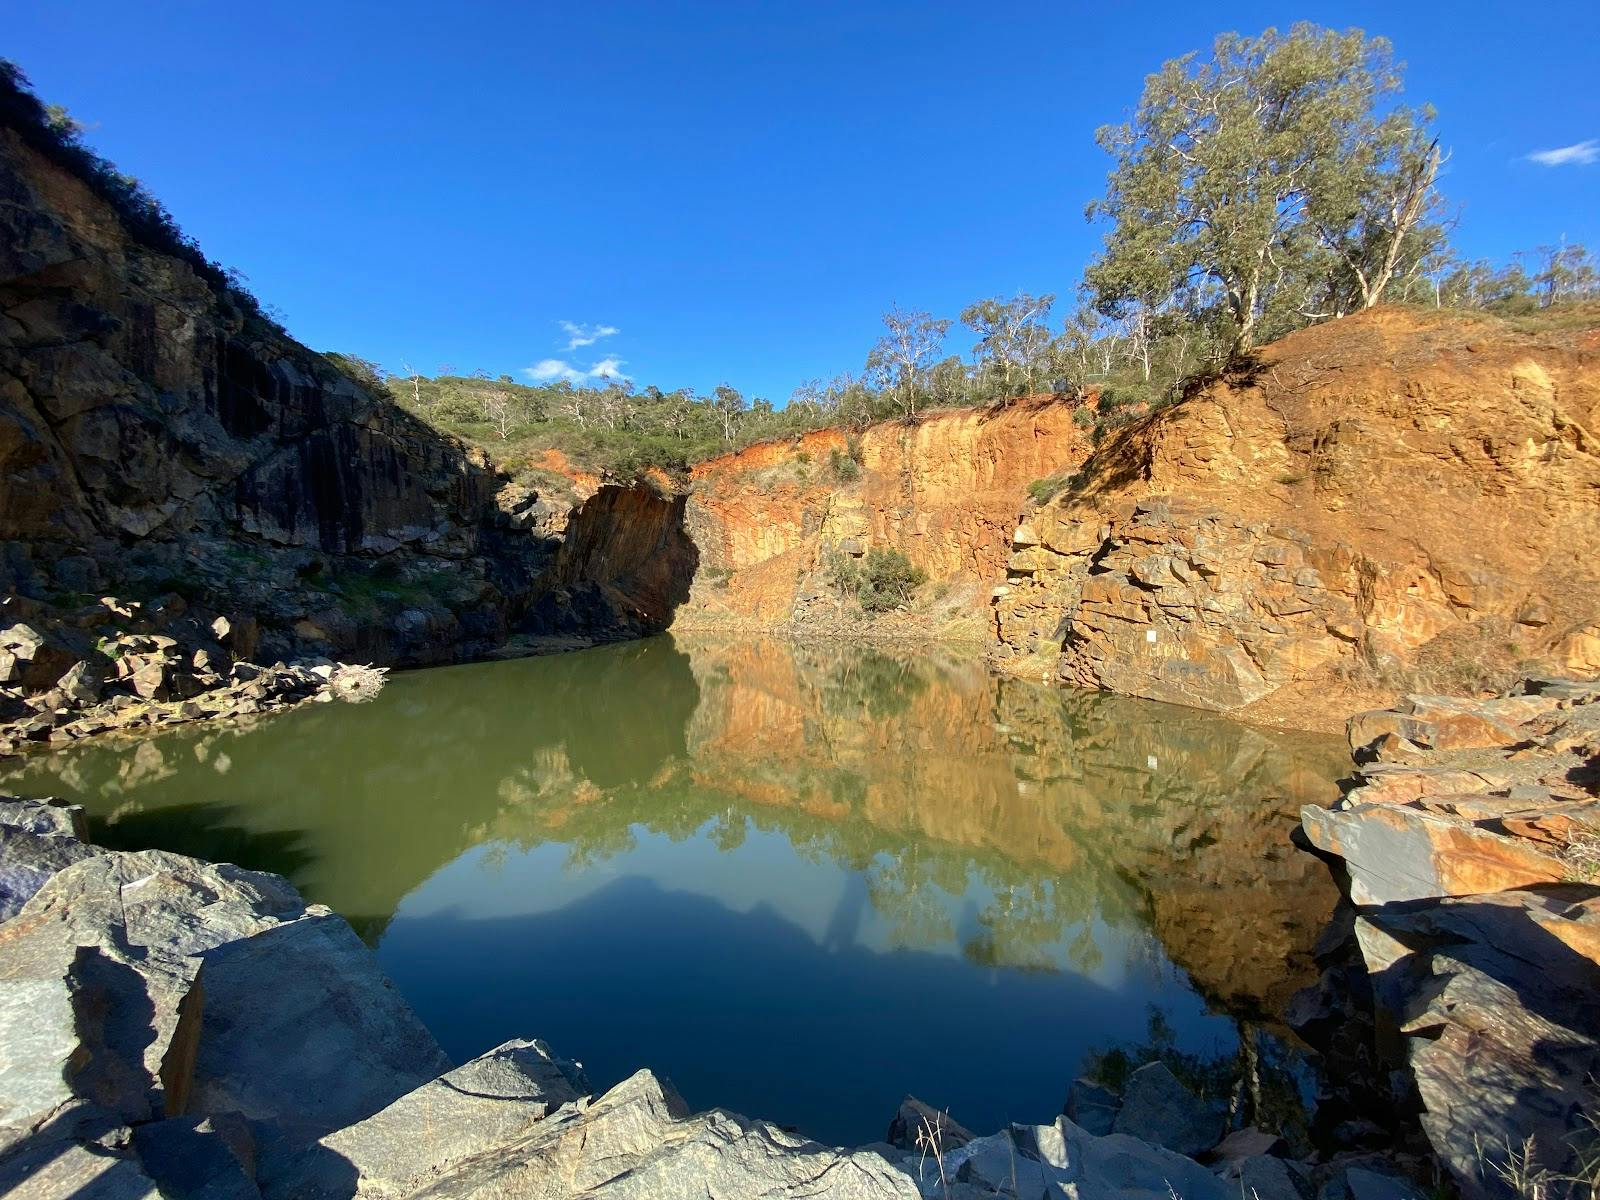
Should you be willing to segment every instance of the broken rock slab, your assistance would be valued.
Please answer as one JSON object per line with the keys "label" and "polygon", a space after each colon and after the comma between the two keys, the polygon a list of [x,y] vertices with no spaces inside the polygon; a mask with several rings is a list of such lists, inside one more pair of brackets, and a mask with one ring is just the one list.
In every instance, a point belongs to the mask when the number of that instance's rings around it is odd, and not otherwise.
{"label": "broken rock slab", "polygon": [[261,1185],[267,1196],[407,1195],[468,1159],[521,1138],[549,1114],[589,1093],[587,1081],[576,1064],[557,1058],[543,1041],[510,1041],[416,1089],[371,1116],[325,1136],[315,1144],[282,1160],[262,1162]]}
{"label": "broken rock slab", "polygon": [[1391,906],[1362,914],[1356,924],[1357,938],[1371,975],[1379,1023],[1380,1047],[1396,1065],[1409,1066],[1423,1110],[1421,1126],[1466,1196],[1514,1198],[1514,1190],[1493,1166],[1530,1147],[1533,1167],[1564,1175],[1575,1168],[1575,1147],[1588,1132],[1581,1115],[1593,1105],[1593,1080],[1600,1077],[1600,965],[1588,953],[1600,939],[1599,889],[1570,885],[1564,888],[1446,899],[1424,904]]}
{"label": "broken rock slab", "polygon": [[908,1094],[902,1102],[886,1133],[885,1140],[890,1146],[903,1150],[920,1152],[930,1147],[934,1153],[955,1149],[973,1140],[976,1135],[951,1117],[949,1113],[937,1109]]}
{"label": "broken rock slab", "polygon": [[85,1123],[108,1119],[135,1126],[181,1115],[204,1117],[238,1113],[269,1128],[276,1143],[310,1139],[368,1116],[448,1068],[448,1061],[345,922],[319,906],[308,907],[282,878],[155,851],[105,852],[72,864],[49,879],[0,932],[0,1151],[32,1138],[47,1124],[58,1139],[78,1139]]}
{"label": "broken rock slab", "polygon": [[1457,817],[1412,806],[1380,803],[1328,809],[1309,805],[1302,809],[1302,826],[1314,847],[1344,860],[1350,877],[1350,899],[1359,906],[1369,906],[1447,896],[1462,896],[1561,881],[1567,872],[1563,863],[1531,841],[1494,832]]}
{"label": "broken rock slab", "polygon": [[34,801],[0,797],[0,924],[15,916],[52,876],[76,862],[101,852],[86,843],[85,820],[82,807],[50,801]]}
{"label": "broken rock slab", "polygon": [[1092,1134],[1102,1136],[1111,1133],[1121,1102],[1115,1092],[1088,1079],[1078,1078],[1071,1086],[1063,1110],[1068,1119]]}
{"label": "broken rock slab", "polygon": [[423,1191],[392,1193],[458,1200],[496,1200],[508,1196],[538,1197],[542,1200],[702,1200],[706,1197],[804,1197],[819,1200],[920,1200],[921,1195],[910,1173],[874,1152],[830,1149],[762,1123],[717,1110],[690,1116],[678,1094],[647,1071],[641,1071],[597,1099],[573,1102],[531,1125],[528,1132],[481,1151],[434,1176]]}

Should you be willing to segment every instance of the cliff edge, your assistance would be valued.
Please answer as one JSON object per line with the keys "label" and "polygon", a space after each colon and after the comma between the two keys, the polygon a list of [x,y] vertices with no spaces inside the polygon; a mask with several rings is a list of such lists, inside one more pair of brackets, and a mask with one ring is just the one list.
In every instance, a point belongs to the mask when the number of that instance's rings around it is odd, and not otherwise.
{"label": "cliff edge", "polygon": [[1303,724],[1332,723],[1367,696],[1417,689],[1492,690],[1517,671],[1541,669],[1587,676],[1600,670],[1600,566],[1593,554],[1600,525],[1600,311],[1570,310],[1555,320],[1521,322],[1386,307],[1296,333],[1264,349],[1249,372],[1109,435],[1055,500],[1024,513],[993,613],[998,658],[1008,670],[1133,695]]}

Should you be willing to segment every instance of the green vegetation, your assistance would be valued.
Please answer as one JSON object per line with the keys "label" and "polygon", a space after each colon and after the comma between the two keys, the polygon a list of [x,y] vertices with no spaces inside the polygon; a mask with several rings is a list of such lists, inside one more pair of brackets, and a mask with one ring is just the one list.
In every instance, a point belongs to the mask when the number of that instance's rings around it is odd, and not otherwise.
{"label": "green vegetation", "polygon": [[[507,471],[529,470],[542,450],[558,449],[577,467],[622,478],[658,468],[677,476],[708,456],[829,426],[856,429],[891,417],[912,421],[933,408],[1001,405],[1034,393],[1077,398],[1074,420],[1095,438],[1187,396],[1227,372],[1248,369],[1254,344],[1385,301],[1479,311],[1548,327],[1580,302],[1600,300],[1600,267],[1581,244],[1544,245],[1503,265],[1461,259],[1450,250],[1438,183],[1445,157],[1431,130],[1432,110],[1399,104],[1403,72],[1383,38],[1300,25],[1251,37],[1223,33],[1210,48],[1169,61],[1150,77],[1128,122],[1099,130],[1097,140],[1113,159],[1105,193],[1087,212],[1107,225],[1104,248],[1087,270],[1064,317],[1053,293],[979,298],[952,318],[893,306],[860,372],[803,382],[782,406],[721,383],[708,394],[636,385],[626,378],[523,383],[508,375],[405,372],[397,377],[349,353],[327,353],[329,364],[372,392],[387,395],[420,418],[485,449]],[[37,101],[20,70],[0,59],[0,116],[32,147],[84,180],[118,213],[133,239],[187,262],[255,320],[265,315],[237,275],[208,260],[143,186],[86,147],[71,116]],[[829,454],[828,476],[842,485],[860,476],[860,455]],[[957,329],[970,333],[969,354],[946,353]]]}
{"label": "green vegetation", "polygon": [[907,607],[915,590],[926,582],[926,573],[898,550],[880,547],[870,549],[860,560],[836,549],[831,551],[825,565],[830,584],[839,595],[855,599],[863,611],[873,615]]}
{"label": "green vegetation", "polygon": [[862,452],[859,437],[852,436],[848,439],[846,449],[834,448],[830,451],[828,467],[835,480],[841,483],[849,483],[858,480],[861,474]]}
{"label": "green vegetation", "polygon": [[432,570],[406,574],[391,560],[380,560],[369,569],[349,568],[332,575],[318,571],[312,578],[313,585],[329,594],[336,606],[354,618],[373,618],[394,613],[405,608],[429,608],[448,604],[454,599],[457,583],[455,576],[447,570]]}
{"label": "green vegetation", "polygon": [[1067,475],[1056,474],[1034,481],[1028,485],[1027,492],[1033,503],[1037,505],[1045,505],[1067,487]]}

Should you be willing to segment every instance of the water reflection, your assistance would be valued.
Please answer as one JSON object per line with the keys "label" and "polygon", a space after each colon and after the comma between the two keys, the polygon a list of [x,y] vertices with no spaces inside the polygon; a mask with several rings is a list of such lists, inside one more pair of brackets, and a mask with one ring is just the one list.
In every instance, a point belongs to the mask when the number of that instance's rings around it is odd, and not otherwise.
{"label": "water reflection", "polygon": [[1139,1037],[1154,1005],[1187,1050],[1228,1049],[1236,1018],[1270,1022],[1309,975],[1309,950],[1335,899],[1325,871],[1286,840],[1301,803],[1331,800],[1342,759],[1332,740],[1268,734],[1192,711],[993,678],[977,662],[941,652],[658,639],[577,654],[400,675],[372,705],[315,707],[245,730],[190,730],[132,745],[87,747],[25,764],[4,786],[83,799],[107,843],[163,846],[285,872],[307,895],[348,915],[452,1054],[462,1058],[509,1036],[540,1035],[586,1058],[601,1083],[648,1062],[675,1078],[692,1103],[740,1106],[842,1141],[871,1139],[907,1089],[986,1129],[1009,1117],[1045,1119],[1088,1047]]}

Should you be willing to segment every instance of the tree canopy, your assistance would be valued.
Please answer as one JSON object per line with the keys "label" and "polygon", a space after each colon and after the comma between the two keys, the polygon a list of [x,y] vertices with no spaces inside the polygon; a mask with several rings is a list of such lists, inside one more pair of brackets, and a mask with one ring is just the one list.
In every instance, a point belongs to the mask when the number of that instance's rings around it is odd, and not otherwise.
{"label": "tree canopy", "polygon": [[1100,312],[1121,318],[1131,310],[1201,312],[1221,308],[1234,350],[1248,350],[1260,329],[1367,307],[1381,299],[1391,279],[1433,249],[1443,233],[1432,217],[1440,150],[1427,129],[1433,113],[1396,104],[1401,75],[1387,41],[1353,30],[1340,33],[1300,23],[1285,35],[1272,28],[1255,38],[1219,35],[1208,59],[1192,53],[1170,61],[1150,77],[1129,121],[1098,130],[1097,141],[1115,158],[1105,197],[1089,205],[1089,216],[1110,222],[1104,250],[1086,273],[1086,284]]}

